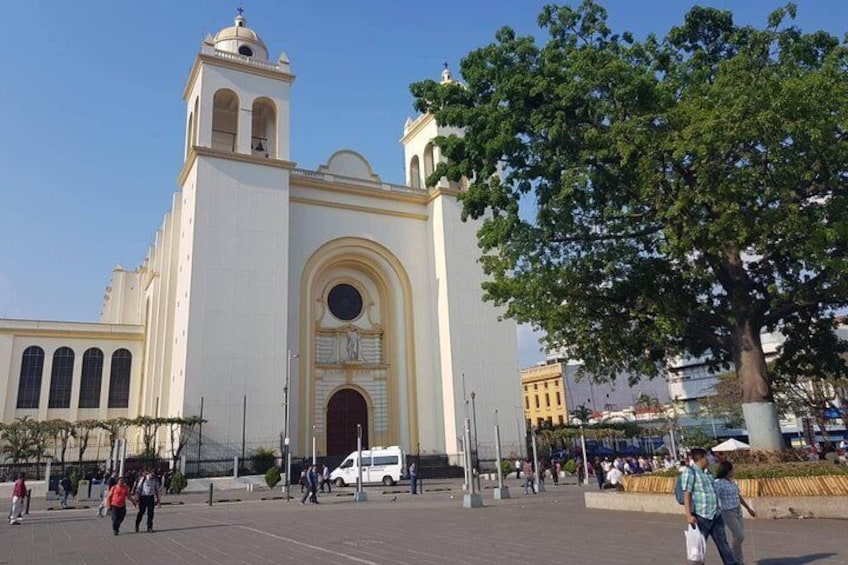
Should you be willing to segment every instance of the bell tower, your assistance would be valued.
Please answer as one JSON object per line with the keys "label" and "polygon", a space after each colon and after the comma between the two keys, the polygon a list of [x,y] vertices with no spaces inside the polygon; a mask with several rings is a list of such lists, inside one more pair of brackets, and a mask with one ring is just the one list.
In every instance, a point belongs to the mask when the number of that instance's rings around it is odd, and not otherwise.
{"label": "bell tower", "polygon": [[176,272],[173,319],[174,339],[167,344],[171,351],[170,393],[166,395],[169,414],[199,414],[203,399],[204,434],[221,447],[241,444],[241,423],[247,405],[246,437],[254,445],[277,445],[283,416],[279,394],[283,387],[281,367],[285,367],[288,338],[289,209],[290,141],[290,91],[294,80],[286,54],[269,61],[267,47],[239,9],[232,25],[203,40],[183,93],[187,108],[185,159],[178,181],[181,189],[175,200],[175,220],[179,222],[177,250],[171,258]]}

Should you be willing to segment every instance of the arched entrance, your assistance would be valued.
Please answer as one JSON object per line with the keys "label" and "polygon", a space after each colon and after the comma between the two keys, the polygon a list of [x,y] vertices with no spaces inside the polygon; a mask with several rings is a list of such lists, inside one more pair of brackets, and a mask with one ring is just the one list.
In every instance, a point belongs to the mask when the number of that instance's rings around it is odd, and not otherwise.
{"label": "arched entrance", "polygon": [[333,456],[346,455],[357,449],[357,424],[361,424],[363,437],[362,442],[364,450],[368,447],[368,410],[366,401],[360,393],[352,389],[343,389],[333,394],[327,406],[327,427],[326,438],[327,456]]}

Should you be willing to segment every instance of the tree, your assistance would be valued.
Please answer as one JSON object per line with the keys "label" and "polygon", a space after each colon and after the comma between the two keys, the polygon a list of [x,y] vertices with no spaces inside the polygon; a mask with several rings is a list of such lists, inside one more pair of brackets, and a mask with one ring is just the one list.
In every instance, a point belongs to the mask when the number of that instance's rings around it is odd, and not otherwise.
{"label": "tree", "polygon": [[570,414],[573,420],[577,420],[580,424],[588,424],[592,416],[592,410],[588,408],[585,404],[579,404],[576,408],[572,410]]}
{"label": "tree", "polygon": [[741,427],[744,421],[742,409],[742,391],[735,373],[725,372],[718,376],[716,382],[709,390],[709,396],[703,398],[701,402],[712,418],[719,418],[723,420],[731,427]]}
{"label": "tree", "polygon": [[143,448],[141,457],[153,459],[158,457],[158,449],[157,440],[159,429],[162,425],[166,423],[168,419],[148,416],[139,416],[127,423],[131,425],[139,427],[141,432]]}
{"label": "tree", "polygon": [[84,454],[88,447],[92,431],[100,427],[100,422],[96,420],[89,420],[76,421],[77,457],[78,465],[81,465]]}
{"label": "tree", "polygon": [[98,427],[107,432],[109,439],[110,453],[114,453],[116,441],[117,441],[122,430],[124,430],[131,425],[130,420],[123,418],[115,418],[98,421]]}
{"label": "tree", "polygon": [[[506,315],[542,329],[551,348],[566,346],[595,380],[610,380],[617,374],[655,376],[664,372],[666,359],[679,355],[708,356],[713,369],[733,367],[738,375],[752,448],[777,449],[783,446],[760,335],[778,328],[793,347],[808,348],[813,327],[822,329],[848,301],[848,162],[846,45],[825,32],[806,34],[786,23],[796,15],[792,3],[772,14],[765,29],[736,25],[730,12],[696,6],[662,39],[652,35],[639,42],[629,33],[614,34],[608,27],[606,10],[589,0],[578,8],[545,6],[538,21],[549,37],[543,46],[504,27],[494,43],[469,53],[460,64],[465,85],[424,81],[411,86],[418,110],[432,113],[439,124],[463,129],[465,135],[436,138],[444,158],[427,181],[471,179],[461,195],[464,216],[483,220],[478,236],[484,269],[491,279],[484,283],[485,298],[506,307]],[[836,362],[834,351],[818,352]]]}
{"label": "tree", "polygon": [[58,451],[58,457],[53,457],[59,459],[62,475],[65,471],[66,455],[70,439],[76,437],[76,428],[75,424],[66,420],[58,419],[54,419],[42,423],[45,433],[50,435],[53,439],[54,449]]}
{"label": "tree", "polygon": [[175,469],[182,453],[191,435],[192,430],[202,422],[207,421],[197,416],[191,416],[187,417],[181,417],[167,418],[166,423],[169,428],[169,434],[171,449],[171,457]]}

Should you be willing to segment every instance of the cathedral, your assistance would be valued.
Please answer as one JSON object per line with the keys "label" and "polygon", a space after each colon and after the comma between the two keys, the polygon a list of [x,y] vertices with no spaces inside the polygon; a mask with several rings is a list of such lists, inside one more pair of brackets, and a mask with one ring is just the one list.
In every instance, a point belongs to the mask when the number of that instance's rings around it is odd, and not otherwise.
{"label": "cathedral", "polygon": [[[402,185],[385,182],[362,155],[345,148],[334,153],[315,170],[297,168],[297,140],[290,140],[291,91],[296,80],[286,54],[272,60],[264,42],[240,12],[234,24],[203,40],[185,86],[184,160],[170,208],[138,269],[115,268],[106,291],[100,321],[90,323],[0,319],[0,422],[22,417],[71,420],[204,415],[203,444],[233,451],[245,441],[249,447],[279,449],[286,437],[295,455],[309,455],[314,441],[318,455],[342,455],[354,450],[359,426],[366,445],[398,445],[411,453],[459,454],[464,418],[475,412],[480,444],[492,444],[498,411],[508,421],[520,399],[515,325],[483,298],[475,222],[461,222],[458,195],[464,183],[426,183],[441,156],[434,137],[458,132],[439,126],[430,114],[408,119],[401,131],[407,181]],[[518,444],[517,432],[504,425],[504,443]],[[140,442],[131,429],[127,437],[131,454]],[[453,80],[445,69],[441,80]]]}

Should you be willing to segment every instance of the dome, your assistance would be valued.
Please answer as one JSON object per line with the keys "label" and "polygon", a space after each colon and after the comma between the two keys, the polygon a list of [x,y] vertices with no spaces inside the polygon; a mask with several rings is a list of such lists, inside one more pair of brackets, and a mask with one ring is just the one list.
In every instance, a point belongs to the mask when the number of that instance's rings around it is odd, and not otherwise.
{"label": "dome", "polygon": [[213,41],[214,45],[217,50],[240,55],[261,60],[268,60],[268,52],[266,46],[257,33],[246,25],[246,20],[243,15],[243,11],[239,9],[238,14],[235,18],[234,25],[221,30],[214,36]]}

